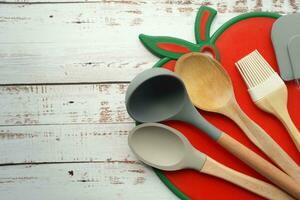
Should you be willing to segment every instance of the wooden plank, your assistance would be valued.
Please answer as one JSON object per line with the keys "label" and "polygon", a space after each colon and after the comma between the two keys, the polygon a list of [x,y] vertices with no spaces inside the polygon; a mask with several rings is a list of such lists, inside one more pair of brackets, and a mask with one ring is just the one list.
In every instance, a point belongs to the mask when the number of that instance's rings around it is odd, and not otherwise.
{"label": "wooden plank", "polygon": [[[246,12],[254,10],[260,10],[268,7],[272,7],[271,11],[279,7],[279,11],[286,8],[288,9],[292,9],[293,12],[296,12],[299,8],[300,3],[296,0],[275,0],[271,1],[267,0],[218,0],[214,1],[206,0],[201,2],[188,0],[155,0],[151,1],[139,0],[0,0],[0,3],[18,3],[22,4],[31,3],[91,3],[114,4],[118,4],[126,6],[130,6],[135,5],[139,6],[147,4],[153,4],[159,6],[169,6],[173,7],[177,5],[186,7],[179,10],[184,11],[190,11],[192,6],[206,5],[211,6],[217,8],[219,12]],[[171,9],[167,9],[169,12],[172,11],[172,7]],[[139,13],[139,11],[133,11],[131,12]]]}
{"label": "wooden plank", "polygon": [[[114,1],[100,0],[99,3],[45,4],[1,4],[0,9],[0,84],[58,83],[84,83],[116,81],[129,81],[138,73],[152,66],[158,59],[150,54],[141,44],[138,39],[138,33],[145,33],[151,35],[168,35],[194,41],[193,29],[194,21],[197,10],[201,4],[212,6],[218,10],[219,14],[213,26],[212,31],[232,17],[244,12],[260,10],[273,10],[282,13],[289,13],[298,10],[299,2],[287,1],[216,1],[200,3],[196,1],[166,1],[162,0],[148,1],[136,0],[128,1],[118,0]],[[43,0],[36,0],[42,3]]]}
{"label": "wooden plank", "polygon": [[[134,8],[126,8],[115,5],[111,6],[104,4],[45,4],[41,5],[26,5],[25,7],[18,5],[1,5],[0,10],[0,50],[0,84],[29,83],[66,83],[114,81],[119,81],[132,79],[135,74],[152,65],[157,59],[146,51],[142,45],[138,42],[138,33],[143,30],[138,28],[142,20],[139,14],[125,12]],[[151,20],[148,21],[145,26],[149,25]]]}
{"label": "wooden plank", "polygon": [[77,124],[100,123],[123,123],[134,122],[127,113],[125,106],[125,94],[128,84],[93,84],[71,85],[54,85],[4,86],[0,87],[0,106],[1,110],[0,115],[0,125],[21,125],[44,124]]}
{"label": "wooden plank", "polygon": [[0,167],[0,194],[1,198],[12,200],[25,200],[23,199],[38,200],[68,199],[77,200],[85,199],[87,200],[98,199],[102,200],[137,199],[143,199],[148,200],[157,199],[168,200],[177,199],[163,184],[155,175],[152,170],[140,164],[130,163],[84,163],[80,164],[41,165],[27,165],[5,166]]}
{"label": "wooden plank", "polygon": [[9,164],[32,163],[53,163],[66,162],[100,162],[117,163],[136,162],[137,160],[129,148],[127,141],[127,137],[130,130],[134,127],[134,123],[130,123],[126,124],[92,124],[70,125],[45,125],[23,126],[0,126],[0,165]]}

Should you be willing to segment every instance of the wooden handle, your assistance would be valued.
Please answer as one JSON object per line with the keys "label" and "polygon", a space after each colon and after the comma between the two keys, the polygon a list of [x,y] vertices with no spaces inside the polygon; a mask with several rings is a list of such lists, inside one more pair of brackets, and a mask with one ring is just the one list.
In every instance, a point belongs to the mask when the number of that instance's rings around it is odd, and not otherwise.
{"label": "wooden handle", "polygon": [[298,150],[299,153],[300,151],[300,134],[294,123],[292,121],[287,111],[277,116],[281,121],[282,122],[289,133],[289,134]]}
{"label": "wooden handle", "polygon": [[275,163],[284,171],[295,180],[300,183],[300,168],[297,164],[266,132],[259,126],[248,117],[240,108],[237,103],[233,103],[227,106],[227,112],[223,114],[225,114],[238,124],[239,126],[251,141],[260,149]]}
{"label": "wooden handle", "polygon": [[263,98],[254,103],[263,110],[272,114],[278,118],[283,124],[289,133],[289,134],[297,148],[300,153],[300,134],[298,130],[292,121],[288,112],[287,107],[287,89],[285,85],[284,86],[274,91]]}
{"label": "wooden handle", "polygon": [[298,183],[286,174],[270,163],[255,153],[225,133],[222,133],[221,137],[216,141],[223,147],[252,168],[282,189],[284,190],[294,197],[300,200],[300,188]]}
{"label": "wooden handle", "polygon": [[203,173],[211,175],[225,180],[241,187],[256,194],[268,199],[275,200],[289,200],[294,199],[286,193],[272,185],[263,181],[256,179],[229,168],[221,164],[209,157],[208,156],[202,168],[200,171]]}

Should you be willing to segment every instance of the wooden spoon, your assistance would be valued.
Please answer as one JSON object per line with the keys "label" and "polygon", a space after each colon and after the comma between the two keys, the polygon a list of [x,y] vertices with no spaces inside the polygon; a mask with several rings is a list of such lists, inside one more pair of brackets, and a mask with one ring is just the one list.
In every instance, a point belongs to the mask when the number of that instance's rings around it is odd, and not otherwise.
{"label": "wooden spoon", "polygon": [[182,79],[185,84],[187,90],[193,104],[198,108],[203,110],[222,114],[228,117],[237,123],[251,141],[259,148],[283,170],[290,176],[298,182],[300,182],[300,168],[276,142],[259,126],[244,113],[239,106],[235,98],[232,84],[229,76],[218,61],[205,55],[205,54],[192,52],[184,55],[176,62],[175,71]]}

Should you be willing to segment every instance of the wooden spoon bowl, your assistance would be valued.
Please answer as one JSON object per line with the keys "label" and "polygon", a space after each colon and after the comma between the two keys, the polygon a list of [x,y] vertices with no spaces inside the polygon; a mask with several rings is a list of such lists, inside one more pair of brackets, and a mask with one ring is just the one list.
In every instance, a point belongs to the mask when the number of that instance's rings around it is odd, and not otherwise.
{"label": "wooden spoon bowl", "polygon": [[193,52],[193,53],[183,55],[177,62],[175,68],[175,72],[181,77],[184,82],[190,97],[195,106],[201,109],[208,111],[215,112],[226,105],[229,101],[233,99],[234,97],[233,87],[230,79],[226,72],[219,63],[202,53]]}

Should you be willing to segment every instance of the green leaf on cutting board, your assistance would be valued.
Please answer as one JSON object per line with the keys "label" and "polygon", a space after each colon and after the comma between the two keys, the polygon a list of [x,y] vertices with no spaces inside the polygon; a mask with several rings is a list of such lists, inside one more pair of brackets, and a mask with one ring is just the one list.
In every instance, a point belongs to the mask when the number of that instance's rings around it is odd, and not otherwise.
{"label": "green leaf on cutting board", "polygon": [[146,48],[154,54],[158,56],[159,57],[166,57],[174,59],[177,59],[182,55],[189,52],[199,52],[200,48],[200,46],[184,40],[172,37],[160,36],[150,36],[142,34],[141,35],[140,33],[139,38]]}
{"label": "green leaf on cutting board", "polygon": [[218,12],[214,9],[206,6],[201,6],[199,9],[196,17],[194,30],[195,34],[196,43],[198,44],[209,43],[210,41],[210,33],[211,25],[217,13]]}

